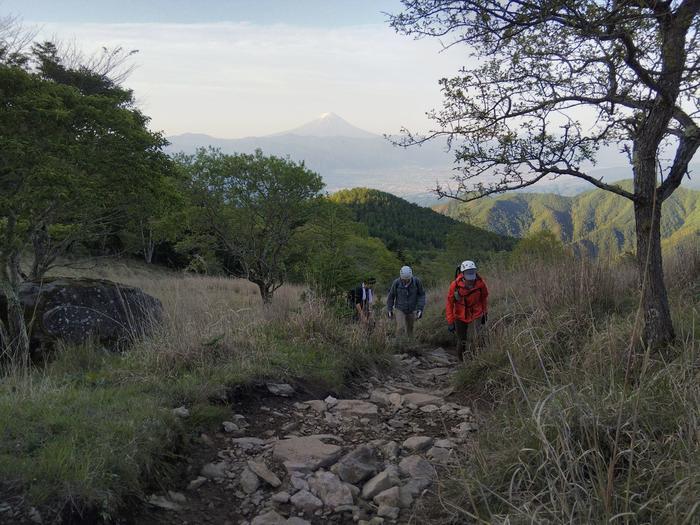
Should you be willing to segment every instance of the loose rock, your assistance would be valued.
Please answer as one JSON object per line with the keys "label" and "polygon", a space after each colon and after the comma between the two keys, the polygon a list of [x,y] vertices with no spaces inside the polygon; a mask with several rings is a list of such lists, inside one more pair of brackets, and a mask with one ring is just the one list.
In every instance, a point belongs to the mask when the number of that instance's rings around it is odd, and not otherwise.
{"label": "loose rock", "polygon": [[399,469],[400,473],[415,479],[422,478],[429,479],[433,479],[437,476],[434,468],[428,461],[417,455],[413,455],[403,459],[399,464]]}
{"label": "loose rock", "polygon": [[378,472],[381,465],[381,461],[375,448],[366,444],[358,447],[343,457],[337,464],[337,472],[342,480],[351,483],[356,484],[369,478]]}
{"label": "loose rock", "polygon": [[309,437],[301,437],[282,440],[275,443],[273,449],[273,458],[284,463],[288,470],[303,470],[307,469],[313,471],[321,467],[329,466],[336,461],[342,452],[342,448],[336,445],[326,444],[317,438]]}
{"label": "loose rock", "polygon": [[317,472],[314,477],[309,480],[309,485],[314,493],[319,496],[325,506],[333,510],[340,506],[353,504],[353,496],[348,485],[341,482],[339,478],[330,472]]}
{"label": "loose rock", "polygon": [[404,441],[402,445],[403,448],[412,452],[420,452],[429,448],[433,441],[433,438],[426,436],[412,436]]}
{"label": "loose rock", "polygon": [[333,410],[339,413],[343,416],[376,416],[378,412],[377,406],[373,403],[354,399],[346,400],[338,400],[332,410]]}
{"label": "loose rock", "polygon": [[395,486],[381,492],[375,496],[374,495],[373,501],[378,505],[385,505],[391,507],[396,507],[399,505],[400,495],[400,490],[398,486]]}
{"label": "loose rock", "polygon": [[398,476],[395,467],[390,466],[366,482],[362,489],[362,497],[365,499],[371,499],[378,494],[383,491],[399,484]]}
{"label": "loose rock", "polygon": [[290,385],[285,383],[268,383],[266,386],[268,391],[274,395],[282,397],[291,397],[295,392],[294,388]]}
{"label": "loose rock", "polygon": [[252,494],[259,488],[260,484],[260,480],[256,474],[246,467],[241,473],[239,482],[242,489],[246,494]]}
{"label": "loose rock", "polygon": [[419,393],[408,393],[403,396],[403,402],[415,405],[416,407],[420,407],[431,404],[438,404],[442,403],[443,399],[437,396],[429,394]]}
{"label": "loose rock", "polygon": [[247,467],[258,477],[270,485],[275,488],[279,487],[281,484],[281,480],[263,463],[250,460],[247,463]]}
{"label": "loose rock", "polygon": [[219,462],[217,463],[209,463],[203,466],[201,470],[201,475],[206,478],[211,479],[224,478],[226,474],[226,462]]}
{"label": "loose rock", "polygon": [[310,514],[323,507],[322,501],[307,490],[302,490],[291,496],[290,501],[293,505],[305,513]]}

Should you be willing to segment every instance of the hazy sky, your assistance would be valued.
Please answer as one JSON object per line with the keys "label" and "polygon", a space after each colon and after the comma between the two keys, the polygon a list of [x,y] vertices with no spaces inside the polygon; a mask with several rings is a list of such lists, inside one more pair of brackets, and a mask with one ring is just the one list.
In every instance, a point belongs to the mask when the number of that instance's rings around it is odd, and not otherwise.
{"label": "hazy sky", "polygon": [[263,135],[293,128],[325,112],[334,112],[357,126],[378,133],[395,133],[402,126],[423,131],[429,124],[423,113],[440,104],[438,78],[454,74],[465,61],[465,50],[456,48],[443,53],[437,40],[414,41],[389,29],[384,12],[398,12],[401,7],[399,0],[141,0],[30,0],[0,0],[0,14],[20,15],[25,24],[39,27],[42,36],[73,42],[87,52],[115,46],[140,50],[133,61],[138,66],[126,84],[134,90],[143,110],[152,118],[152,127],[169,133],[198,132],[224,137]]}

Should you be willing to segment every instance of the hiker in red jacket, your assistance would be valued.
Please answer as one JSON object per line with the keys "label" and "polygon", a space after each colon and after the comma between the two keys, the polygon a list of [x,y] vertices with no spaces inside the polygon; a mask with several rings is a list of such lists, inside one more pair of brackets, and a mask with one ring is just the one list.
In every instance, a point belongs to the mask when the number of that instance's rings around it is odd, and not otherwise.
{"label": "hiker in red jacket", "polygon": [[477,339],[487,320],[487,303],[488,291],[485,281],[476,273],[476,264],[472,261],[466,260],[461,263],[460,272],[450,286],[446,301],[446,314],[449,332],[457,332],[457,353],[460,361],[464,360],[463,354],[467,352],[474,353]]}

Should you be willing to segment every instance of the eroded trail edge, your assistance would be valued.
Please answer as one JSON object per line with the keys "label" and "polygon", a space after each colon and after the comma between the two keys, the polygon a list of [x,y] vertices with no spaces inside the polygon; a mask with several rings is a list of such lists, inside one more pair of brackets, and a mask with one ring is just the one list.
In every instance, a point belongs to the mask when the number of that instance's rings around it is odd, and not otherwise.
{"label": "eroded trail edge", "polygon": [[456,461],[456,447],[465,442],[477,427],[471,408],[453,401],[450,380],[458,366],[456,359],[442,348],[392,356],[395,362],[388,376],[369,377],[353,400],[329,397],[302,402],[293,400],[293,389],[287,384],[271,384],[267,386],[274,396],[251,405],[222,424],[222,431],[214,436],[201,436],[209,450],[190,463],[187,485],[150,497],[151,510],[144,522],[182,524],[207,523],[265,525],[290,524],[358,523],[363,524],[444,522],[445,515],[438,521],[437,488],[440,475]]}

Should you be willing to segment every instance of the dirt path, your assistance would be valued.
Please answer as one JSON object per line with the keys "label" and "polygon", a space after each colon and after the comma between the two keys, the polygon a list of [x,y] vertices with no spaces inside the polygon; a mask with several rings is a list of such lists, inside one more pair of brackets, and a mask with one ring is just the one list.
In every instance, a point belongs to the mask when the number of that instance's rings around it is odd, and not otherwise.
{"label": "dirt path", "polygon": [[226,422],[215,436],[201,436],[204,444],[191,460],[184,485],[152,496],[148,510],[136,523],[155,524],[207,524],[292,525],[313,524],[448,523],[450,518],[437,503],[437,480],[442,470],[455,460],[454,447],[467,440],[476,427],[471,409],[453,401],[450,379],[457,367],[456,359],[442,349],[422,349],[413,354],[394,355],[395,365],[387,377],[370,377],[353,399],[316,399],[300,402],[290,385],[267,385],[272,396],[244,406]]}

